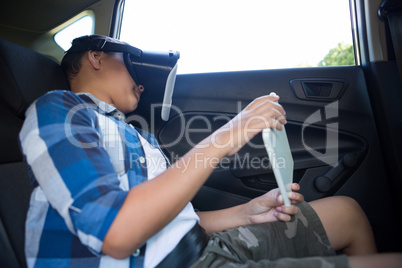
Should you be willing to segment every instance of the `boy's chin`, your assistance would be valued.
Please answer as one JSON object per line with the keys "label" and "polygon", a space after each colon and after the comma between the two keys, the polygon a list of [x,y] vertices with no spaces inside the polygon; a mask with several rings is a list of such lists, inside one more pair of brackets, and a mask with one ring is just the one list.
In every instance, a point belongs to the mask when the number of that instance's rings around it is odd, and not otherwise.
{"label": "boy's chin", "polygon": [[136,104],[133,104],[130,110],[131,111],[125,112],[127,113],[132,112],[136,110],[138,106],[138,102],[134,103]]}

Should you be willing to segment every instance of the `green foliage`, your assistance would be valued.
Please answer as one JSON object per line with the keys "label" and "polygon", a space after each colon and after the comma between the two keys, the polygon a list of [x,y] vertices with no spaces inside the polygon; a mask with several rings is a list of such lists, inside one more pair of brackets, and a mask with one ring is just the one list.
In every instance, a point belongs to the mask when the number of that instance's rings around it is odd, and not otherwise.
{"label": "green foliage", "polygon": [[331,66],[350,65],[355,65],[354,51],[352,45],[342,43],[338,43],[337,47],[330,50],[328,54],[318,63],[318,66]]}

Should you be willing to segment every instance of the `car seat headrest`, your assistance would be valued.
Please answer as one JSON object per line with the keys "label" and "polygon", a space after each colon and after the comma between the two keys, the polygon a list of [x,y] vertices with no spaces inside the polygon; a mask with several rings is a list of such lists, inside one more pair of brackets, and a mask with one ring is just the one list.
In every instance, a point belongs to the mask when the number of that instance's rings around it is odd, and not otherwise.
{"label": "car seat headrest", "polygon": [[17,162],[22,160],[22,155],[19,149],[18,140],[18,135],[22,126],[26,110],[33,101],[47,92],[56,89],[63,89],[68,90],[69,86],[66,78],[60,66],[53,60],[48,57],[7,41],[0,39],[0,164],[7,163]]}
{"label": "car seat headrest", "polygon": [[4,40],[0,39],[0,102],[4,105],[14,114],[23,119],[25,111],[30,104],[36,99],[50,90],[59,89],[69,90],[68,82],[60,66],[52,59],[43,55],[23,47]]}

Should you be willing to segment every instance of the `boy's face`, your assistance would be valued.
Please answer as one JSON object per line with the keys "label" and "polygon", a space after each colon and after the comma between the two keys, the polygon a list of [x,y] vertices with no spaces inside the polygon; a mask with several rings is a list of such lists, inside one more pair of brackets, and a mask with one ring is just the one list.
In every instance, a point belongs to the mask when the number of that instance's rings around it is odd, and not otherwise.
{"label": "boy's face", "polygon": [[104,71],[102,80],[106,83],[105,87],[112,103],[117,109],[124,113],[127,113],[133,111],[137,108],[140,98],[141,94],[144,90],[144,87],[141,85],[136,85],[136,84],[129,73],[125,65],[122,53],[104,53],[104,60],[103,65]]}

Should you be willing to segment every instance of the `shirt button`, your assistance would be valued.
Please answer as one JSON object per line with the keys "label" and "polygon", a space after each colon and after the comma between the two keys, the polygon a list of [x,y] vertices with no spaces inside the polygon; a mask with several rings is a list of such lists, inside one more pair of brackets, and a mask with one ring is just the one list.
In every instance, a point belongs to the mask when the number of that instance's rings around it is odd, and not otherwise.
{"label": "shirt button", "polygon": [[144,164],[145,162],[145,158],[141,156],[140,158],[139,156],[139,160],[141,164]]}
{"label": "shirt button", "polygon": [[137,249],[135,253],[131,254],[135,257],[138,257],[140,254],[140,249]]}

